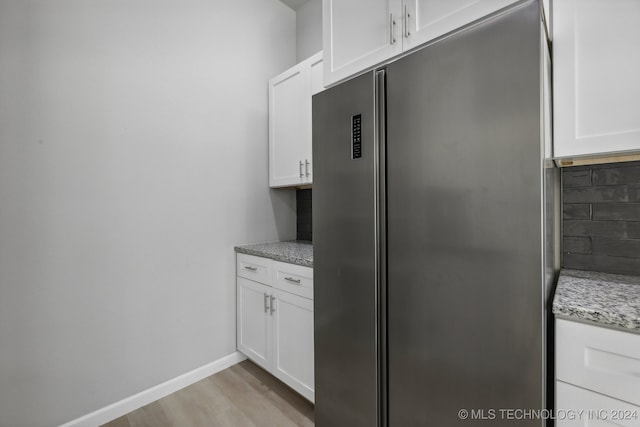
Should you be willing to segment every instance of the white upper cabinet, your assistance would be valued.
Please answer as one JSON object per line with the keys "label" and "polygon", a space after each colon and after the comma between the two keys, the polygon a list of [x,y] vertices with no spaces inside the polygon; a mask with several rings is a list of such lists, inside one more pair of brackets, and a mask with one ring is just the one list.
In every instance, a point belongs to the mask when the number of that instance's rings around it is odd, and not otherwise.
{"label": "white upper cabinet", "polygon": [[304,162],[309,160],[311,150],[309,149],[311,122],[311,83],[309,70],[305,70],[300,64],[271,80],[269,88],[270,107],[269,112],[269,155],[270,187],[276,187],[303,184],[307,182],[304,167]]}
{"label": "white upper cabinet", "polygon": [[640,0],[553,0],[553,21],[554,129],[554,157],[565,157],[635,150],[640,150],[640,39]]}
{"label": "white upper cabinet", "polygon": [[323,0],[323,41],[324,63],[324,78],[325,86],[355,74],[402,52],[402,42],[401,38],[402,24],[402,3],[397,0]]}
{"label": "white upper cabinet", "polygon": [[516,0],[353,0],[323,0],[324,84],[328,86],[384,62],[397,55],[407,51],[465,25],[515,2]]}
{"label": "white upper cabinet", "polygon": [[413,0],[404,2],[404,19],[403,50],[411,49],[452,31],[504,7],[515,1],[513,0]]}
{"label": "white upper cabinet", "polygon": [[312,119],[311,104],[312,95],[324,89],[322,82],[322,53],[318,53],[268,81],[269,82],[269,187],[277,187],[307,185],[312,183],[312,138],[311,123]]}

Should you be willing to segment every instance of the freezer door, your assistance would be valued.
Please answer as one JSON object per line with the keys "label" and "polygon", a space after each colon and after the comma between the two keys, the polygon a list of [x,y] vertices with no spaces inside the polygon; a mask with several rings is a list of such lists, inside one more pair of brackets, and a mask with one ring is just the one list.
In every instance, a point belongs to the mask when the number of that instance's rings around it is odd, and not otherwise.
{"label": "freezer door", "polygon": [[369,73],[313,96],[313,147],[314,169],[313,200],[315,344],[315,422],[317,427],[352,426],[372,427],[377,425],[377,348],[376,213],[376,135],[374,73]]}
{"label": "freezer door", "polygon": [[542,250],[542,188],[540,92],[540,23],[538,2],[523,2],[513,11],[446,38],[387,67],[387,140],[389,393],[389,426],[467,426],[480,424],[482,416],[491,425],[541,426],[541,419],[511,419],[498,409],[544,409],[544,360]]}

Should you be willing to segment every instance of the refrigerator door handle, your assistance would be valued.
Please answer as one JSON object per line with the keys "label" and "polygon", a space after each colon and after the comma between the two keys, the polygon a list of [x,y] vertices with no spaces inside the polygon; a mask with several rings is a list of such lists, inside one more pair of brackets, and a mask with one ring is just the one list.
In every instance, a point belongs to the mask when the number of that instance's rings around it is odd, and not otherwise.
{"label": "refrigerator door handle", "polygon": [[375,115],[377,143],[375,145],[375,152],[377,168],[375,185],[376,199],[376,263],[376,276],[377,287],[376,291],[378,344],[377,353],[379,417],[379,427],[388,427],[388,414],[387,355],[387,303],[386,296],[387,292],[386,249],[386,129],[386,69],[376,71],[375,94],[376,111]]}

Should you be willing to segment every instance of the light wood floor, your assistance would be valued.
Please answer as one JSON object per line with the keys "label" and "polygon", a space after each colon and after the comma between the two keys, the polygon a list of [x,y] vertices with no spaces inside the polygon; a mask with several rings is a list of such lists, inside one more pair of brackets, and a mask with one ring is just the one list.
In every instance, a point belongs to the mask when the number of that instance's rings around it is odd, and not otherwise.
{"label": "light wood floor", "polygon": [[314,426],[314,408],[312,404],[265,371],[248,360],[227,369],[106,424],[102,427],[216,427],[220,426],[241,427],[259,427]]}

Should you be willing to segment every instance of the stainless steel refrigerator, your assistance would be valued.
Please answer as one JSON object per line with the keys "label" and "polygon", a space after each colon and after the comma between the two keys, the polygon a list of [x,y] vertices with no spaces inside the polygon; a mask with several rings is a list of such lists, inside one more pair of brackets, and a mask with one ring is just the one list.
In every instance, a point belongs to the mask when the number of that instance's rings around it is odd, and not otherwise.
{"label": "stainless steel refrigerator", "polygon": [[320,427],[349,426],[444,426],[497,425],[540,426],[545,422],[540,418],[513,420],[501,409],[537,410],[548,407],[551,389],[547,324],[549,298],[558,267],[557,242],[558,173],[544,158],[548,150],[548,54],[538,1],[524,1],[447,36],[390,64],[324,91],[313,98],[313,197],[316,425]]}

